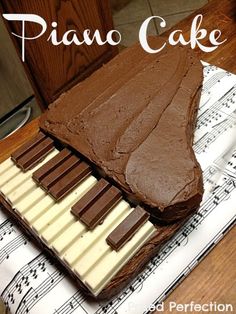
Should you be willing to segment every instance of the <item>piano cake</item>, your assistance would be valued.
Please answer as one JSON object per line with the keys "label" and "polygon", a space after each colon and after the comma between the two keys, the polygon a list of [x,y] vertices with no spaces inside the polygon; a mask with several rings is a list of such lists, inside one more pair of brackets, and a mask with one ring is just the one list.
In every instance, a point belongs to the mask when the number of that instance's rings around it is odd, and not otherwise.
{"label": "piano cake", "polygon": [[[132,281],[158,252],[161,246],[175,234],[186,221],[198,208],[202,198],[203,191],[202,172],[192,149],[193,135],[203,79],[203,71],[201,63],[190,49],[177,46],[169,47],[157,54],[148,54],[137,44],[127,49],[84,81],[77,85],[57,99],[42,116],[40,122],[40,130],[37,136],[12,153],[11,157],[0,165],[0,200],[8,211],[39,244],[57,258],[86,293],[98,299],[109,299],[118,293]],[[161,44],[162,40],[151,36],[149,44],[156,48]]]}

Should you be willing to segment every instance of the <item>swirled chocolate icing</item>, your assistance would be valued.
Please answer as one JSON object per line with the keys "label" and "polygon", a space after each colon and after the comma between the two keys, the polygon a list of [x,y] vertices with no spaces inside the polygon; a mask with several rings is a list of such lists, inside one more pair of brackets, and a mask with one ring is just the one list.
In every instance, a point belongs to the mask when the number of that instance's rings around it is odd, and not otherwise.
{"label": "swirled chocolate icing", "polygon": [[[162,52],[155,54],[148,54],[137,44],[127,49],[84,81],[80,83],[64,94],[55,102],[49,106],[49,110],[42,116],[40,123],[41,128],[75,149],[85,156],[101,169],[111,178],[135,201],[146,205],[152,216],[167,222],[171,222],[187,216],[199,206],[203,194],[202,173],[193,151],[192,146],[193,135],[203,77],[202,65],[191,50],[180,46],[167,46]],[[149,40],[151,47],[159,47],[163,44],[161,40],[151,36]]]}

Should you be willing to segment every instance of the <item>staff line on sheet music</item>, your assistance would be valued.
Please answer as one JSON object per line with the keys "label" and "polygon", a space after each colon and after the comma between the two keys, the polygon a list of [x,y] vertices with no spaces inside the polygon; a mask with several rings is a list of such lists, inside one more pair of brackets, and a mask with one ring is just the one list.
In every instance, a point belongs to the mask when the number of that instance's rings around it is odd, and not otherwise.
{"label": "staff line on sheet music", "polygon": [[15,313],[18,314],[27,314],[40,300],[42,298],[51,290],[62,280],[65,278],[65,275],[61,272],[58,270],[56,270],[51,274],[48,273],[48,277],[36,288],[31,287],[24,296],[18,306]]}
{"label": "staff line on sheet music", "polygon": [[11,234],[13,232],[14,232],[13,224],[11,220],[9,219],[6,220],[2,223],[0,225],[0,240],[1,242],[8,233],[8,235]]}
{"label": "staff line on sheet music", "polygon": [[20,234],[8,243],[2,248],[1,247],[0,254],[0,265],[4,260],[9,258],[11,254],[12,253],[24,244],[25,245],[27,244],[28,240],[25,235],[21,234]]}
{"label": "staff line on sheet music", "polygon": [[46,269],[44,265],[48,260],[46,256],[42,253],[38,255],[32,260],[21,268],[15,275],[3,291],[1,296],[6,301],[4,302],[8,302],[8,296],[14,295],[15,292],[21,293],[19,292],[22,290],[22,286],[26,286],[29,282],[29,278],[31,275],[31,279],[36,279],[36,271],[40,270],[44,271]]}
{"label": "staff line on sheet music", "polygon": [[230,128],[235,127],[236,125],[236,119],[229,118],[231,119],[226,119],[221,122],[217,125],[212,127],[212,129],[211,131],[206,133],[199,139],[195,142],[194,147],[194,151],[197,153],[201,153],[205,151],[213,142],[215,142],[222,133]]}
{"label": "staff line on sheet music", "polygon": [[203,88],[202,92],[203,94],[208,92],[211,88],[221,81],[224,77],[228,76],[230,75],[229,71],[228,73],[224,71],[221,71],[215,74],[209,79],[204,82]]}
{"label": "staff line on sheet music", "polygon": [[224,171],[228,176],[233,178],[236,179],[236,150],[233,150],[231,159],[227,161],[226,162],[228,152],[225,152],[220,156],[216,159],[215,164],[218,169],[220,169],[223,167],[224,167]]}
{"label": "staff line on sheet music", "polygon": [[79,291],[78,291],[68,299],[63,305],[54,311],[55,314],[61,314],[59,313],[68,314],[73,313],[77,308],[81,306],[81,305],[86,299],[84,295]]}
{"label": "staff line on sheet music", "polygon": [[[211,241],[209,241],[199,253],[198,255],[194,257],[186,267],[172,282],[165,290],[165,291],[154,300],[152,304],[156,305],[156,306],[161,302],[162,302],[165,297],[174,289],[178,286],[188,273],[192,271],[203,258],[206,255],[212,250],[217,243],[220,236],[220,239],[223,234],[224,234],[230,231],[236,223],[236,215],[234,215],[230,221],[220,230],[219,231]],[[147,311],[143,314],[147,314],[151,312]]]}
{"label": "staff line on sheet music", "polygon": [[223,109],[229,101],[233,101],[232,100],[236,95],[236,83],[231,89],[226,92],[225,93],[221,98],[214,103],[211,107],[207,109],[202,113],[198,116],[197,125],[197,131],[204,123],[204,121],[206,121],[213,117],[215,115],[219,115],[220,113],[227,114],[227,112],[222,111],[222,107]]}
{"label": "staff line on sheet music", "polygon": [[[46,263],[51,265],[50,260],[42,252],[39,255],[23,267],[14,277],[8,285],[2,294],[3,299],[6,304],[14,303],[14,293],[18,292],[20,295],[25,287],[29,286],[30,282],[29,276],[32,276],[31,280],[36,279],[38,275],[37,276],[37,271],[46,271],[47,267]],[[28,312],[45,294],[56,286],[65,276],[64,274],[60,272],[56,269],[52,274],[48,273],[46,279],[42,281],[37,288],[30,287],[24,295],[15,313],[28,313]]]}

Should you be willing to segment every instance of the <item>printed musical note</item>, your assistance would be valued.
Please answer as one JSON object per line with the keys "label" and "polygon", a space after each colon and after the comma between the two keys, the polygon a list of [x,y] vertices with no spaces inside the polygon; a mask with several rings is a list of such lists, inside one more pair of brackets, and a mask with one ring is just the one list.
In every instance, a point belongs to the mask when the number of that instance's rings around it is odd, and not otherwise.
{"label": "printed musical note", "polygon": [[224,172],[225,172],[232,177],[236,179],[236,146],[235,149],[232,153],[229,159],[228,157],[228,153],[227,151],[222,154],[215,162],[216,166],[221,169],[224,168]]}
{"label": "printed musical note", "polygon": [[235,85],[228,91],[208,109],[206,110],[198,116],[197,125],[196,130],[197,128],[197,131],[215,124],[219,122],[222,117],[222,116],[229,115],[235,112],[236,90],[236,85]]}
{"label": "printed musical note", "polygon": [[14,232],[13,224],[10,219],[5,220],[3,223],[0,224],[0,241],[2,241],[3,240],[5,236],[9,235],[13,232]]}
{"label": "printed musical note", "polygon": [[209,76],[213,73],[219,69],[215,66],[213,65],[206,65],[204,68],[204,77],[208,77]]}
{"label": "printed musical note", "polygon": [[26,237],[22,234],[20,235],[19,235],[11,241],[0,250],[0,265],[5,259],[9,259],[10,255],[16,250],[23,244],[26,245],[27,241],[28,241]]}
{"label": "printed musical note", "polygon": [[55,313],[59,314],[63,314],[65,313],[69,314],[74,312],[77,308],[79,308],[82,303],[86,300],[84,295],[80,292],[78,291],[69,299],[59,308],[55,310]]}
{"label": "printed musical note", "polygon": [[51,290],[63,279],[65,275],[60,272],[61,271],[56,270],[51,274],[49,274],[49,275],[38,287],[34,289],[31,287],[22,299],[16,311],[17,313],[18,314],[25,314],[29,312],[34,306],[37,302],[38,302]]}
{"label": "printed musical note", "polygon": [[233,117],[229,116],[229,117],[221,122],[213,126],[211,131],[206,133],[199,139],[195,142],[194,147],[195,152],[199,154],[206,151],[208,148],[209,150],[210,145],[217,140],[220,136],[222,134],[227,131],[227,130],[232,128],[236,128],[236,119]]}
{"label": "printed musical note", "polygon": [[206,79],[205,81],[202,92],[204,95],[204,93],[208,93],[208,94],[210,93],[210,89],[218,83],[220,83],[223,78],[228,75],[230,74],[226,73],[228,72],[223,71],[219,72],[210,77],[207,81]]}

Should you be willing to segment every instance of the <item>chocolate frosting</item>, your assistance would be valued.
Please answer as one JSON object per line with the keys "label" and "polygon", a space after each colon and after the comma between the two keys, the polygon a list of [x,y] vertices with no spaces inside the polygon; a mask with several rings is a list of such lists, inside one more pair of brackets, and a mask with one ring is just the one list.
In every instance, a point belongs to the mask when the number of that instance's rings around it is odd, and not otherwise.
{"label": "chocolate frosting", "polygon": [[[203,192],[202,173],[193,151],[192,146],[193,134],[203,78],[202,65],[191,50],[180,46],[167,46],[161,53],[148,54],[137,44],[127,49],[84,81],[70,90],[49,106],[49,110],[41,117],[40,128],[72,147],[85,156],[104,171],[106,175],[115,181],[132,199],[146,207],[154,217],[167,222],[172,222],[187,216],[199,206]],[[163,44],[162,39],[154,37],[149,37],[151,47],[159,47]]]}

